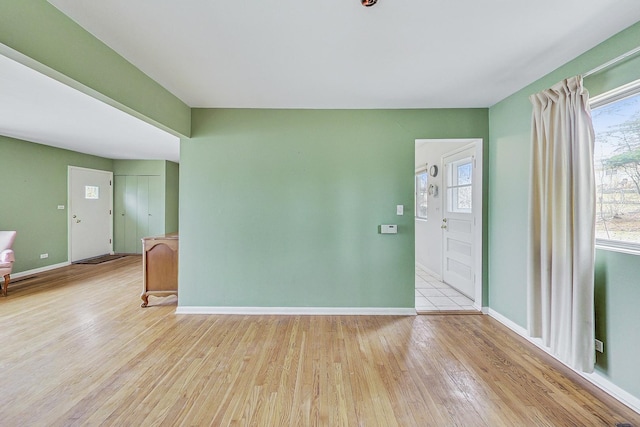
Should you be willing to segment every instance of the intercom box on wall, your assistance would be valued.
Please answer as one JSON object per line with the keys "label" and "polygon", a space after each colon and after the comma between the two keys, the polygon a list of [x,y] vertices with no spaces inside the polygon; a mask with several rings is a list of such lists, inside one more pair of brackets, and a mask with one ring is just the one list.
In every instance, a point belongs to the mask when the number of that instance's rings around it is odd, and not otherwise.
{"label": "intercom box on wall", "polygon": [[397,234],[397,225],[379,225],[378,230],[379,234]]}

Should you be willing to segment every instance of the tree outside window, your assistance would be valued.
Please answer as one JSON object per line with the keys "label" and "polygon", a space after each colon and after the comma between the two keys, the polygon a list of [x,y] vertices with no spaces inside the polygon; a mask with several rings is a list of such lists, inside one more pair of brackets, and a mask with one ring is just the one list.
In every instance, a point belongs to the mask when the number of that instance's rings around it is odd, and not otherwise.
{"label": "tree outside window", "polygon": [[640,244],[640,93],[636,93],[592,109],[592,114],[595,136],[594,164],[596,183],[596,238],[608,240]]}

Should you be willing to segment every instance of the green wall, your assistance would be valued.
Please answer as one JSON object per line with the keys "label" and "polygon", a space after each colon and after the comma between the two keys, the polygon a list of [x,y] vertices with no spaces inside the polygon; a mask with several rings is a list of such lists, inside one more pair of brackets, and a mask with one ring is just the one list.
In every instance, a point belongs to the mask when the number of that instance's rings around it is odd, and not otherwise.
{"label": "green wall", "polygon": [[164,177],[165,173],[165,167],[166,161],[162,160],[129,160],[115,159],[113,169],[114,175],[155,175]]}
{"label": "green wall", "polygon": [[[640,22],[490,108],[489,181],[489,250],[489,307],[521,326],[526,328],[526,251],[527,243],[531,105],[528,99],[529,95],[549,87],[562,79],[588,71],[638,46],[640,38]],[[598,250],[596,256],[596,285],[597,337],[606,332],[605,356],[598,355],[597,370],[616,384],[640,399],[640,370],[637,366],[637,351],[640,341],[640,311],[636,307],[630,310],[623,310],[629,303],[616,306],[617,301],[638,301],[638,279],[640,275],[639,257]],[[640,78],[640,58],[634,58],[586,79],[584,84],[593,96],[620,85]]]}
{"label": "green wall", "polygon": [[[181,142],[180,211],[180,306],[343,307],[414,307],[414,237],[413,204],[414,146],[416,138],[488,138],[487,109],[445,110],[229,110],[193,109],[191,138]],[[378,235],[377,226],[384,223],[399,224],[399,235]],[[396,204],[405,204],[405,216],[396,216]]]}
{"label": "green wall", "polygon": [[166,161],[165,186],[165,232],[168,233],[177,232],[179,228],[179,164],[170,161]]}
{"label": "green wall", "polygon": [[[14,265],[14,273],[40,268],[68,261],[68,220],[67,179],[68,165],[103,170],[112,171],[113,165],[112,160],[0,136],[0,171],[2,171],[2,201],[0,205],[0,229],[19,231],[14,247],[16,254],[16,261]],[[48,253],[50,257],[41,260],[38,255]],[[65,210],[58,210],[57,205],[65,205]]]}
{"label": "green wall", "polygon": [[637,328],[640,323],[640,288],[639,284],[640,272],[640,265],[637,255],[619,253],[603,250],[596,250],[596,272],[595,283],[596,305],[596,337],[605,343],[604,353],[596,353],[597,359],[597,370],[615,381],[617,385],[640,398],[640,376],[638,364],[638,355],[640,355],[640,333]]}
{"label": "green wall", "polygon": [[47,69],[48,67],[96,92],[90,94],[106,101],[112,100],[128,112],[175,133],[188,136],[190,129],[190,110],[188,106],[65,15],[45,0],[0,0],[0,42],[40,63],[28,65],[55,78]]}

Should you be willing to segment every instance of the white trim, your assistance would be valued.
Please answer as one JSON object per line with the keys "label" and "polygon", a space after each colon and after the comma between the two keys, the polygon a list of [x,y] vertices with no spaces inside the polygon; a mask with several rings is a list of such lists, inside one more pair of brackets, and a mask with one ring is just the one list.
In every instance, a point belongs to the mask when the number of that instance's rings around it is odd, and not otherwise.
{"label": "white trim", "polygon": [[489,307],[488,312],[490,316],[530,342],[560,362],[569,369],[576,373],[617,400],[624,404],[636,412],[640,413],[640,399],[631,394],[618,386],[602,374],[596,371],[590,374],[578,371],[565,364],[549,351],[539,338],[534,338],[530,337],[527,330]]}
{"label": "white trim", "polygon": [[591,109],[593,109],[630,97],[640,93],[640,79],[639,79],[613,89],[609,91],[590,98],[589,103]]}
{"label": "white trim", "polygon": [[241,315],[378,315],[401,316],[413,316],[417,314],[415,308],[372,307],[361,308],[341,307],[240,307],[218,306],[178,306],[175,313],[178,314],[218,314]]}
{"label": "white trim", "polygon": [[489,307],[487,313],[487,314],[501,323],[513,331],[527,339],[527,340],[532,341],[531,337],[529,337],[528,331],[523,327],[517,324]]}
{"label": "white trim", "polygon": [[70,261],[60,263],[51,265],[38,268],[17,273],[12,273],[11,276],[12,281],[15,279],[17,279],[28,276],[48,271],[71,265]]}
{"label": "white trim", "polygon": [[640,399],[634,396],[625,390],[621,388],[612,382],[602,374],[596,371],[590,374],[578,372],[576,372],[588,381],[631,409],[640,414]]}
{"label": "white trim", "polygon": [[633,49],[595,68],[588,71],[582,75],[584,79],[589,76],[599,72],[630,57],[640,52],[640,46]]}
{"label": "white trim", "polygon": [[640,245],[637,243],[623,242],[600,239],[596,239],[595,248],[601,250],[615,252],[623,253],[633,255],[640,255]]}

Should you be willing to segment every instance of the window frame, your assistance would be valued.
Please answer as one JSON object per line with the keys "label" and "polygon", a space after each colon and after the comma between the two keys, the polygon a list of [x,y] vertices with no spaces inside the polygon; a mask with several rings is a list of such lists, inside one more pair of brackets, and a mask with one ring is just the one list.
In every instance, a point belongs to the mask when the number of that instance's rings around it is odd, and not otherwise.
{"label": "window frame", "polygon": [[[447,205],[446,209],[448,214],[473,214],[473,170],[474,156],[467,156],[450,162],[446,172],[445,183],[445,190],[447,193]],[[471,207],[467,208],[459,208],[459,190],[469,188],[471,193],[470,198]],[[468,164],[470,168],[469,174],[470,182],[463,184],[459,184],[459,167]],[[454,202],[456,206],[454,210]]]}
{"label": "window frame", "polygon": [[[589,106],[592,111],[596,109],[640,94],[640,79],[634,81],[593,97],[589,101]],[[640,242],[631,242],[611,239],[595,238],[595,245],[597,249],[636,255],[640,255]]]}
{"label": "window frame", "polygon": [[[424,221],[428,221],[428,197],[429,175],[427,164],[423,167],[419,168],[415,170],[414,179],[414,205],[415,203],[414,215],[416,220]],[[419,211],[420,202],[419,195],[419,188],[418,181],[420,176],[426,176],[425,195],[424,199],[426,203],[426,211],[424,216],[420,216]]]}

